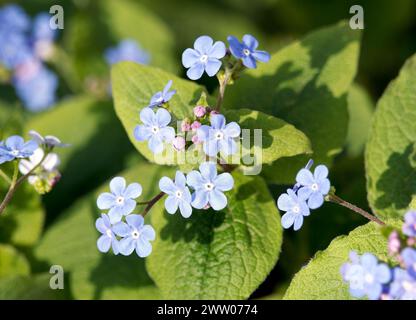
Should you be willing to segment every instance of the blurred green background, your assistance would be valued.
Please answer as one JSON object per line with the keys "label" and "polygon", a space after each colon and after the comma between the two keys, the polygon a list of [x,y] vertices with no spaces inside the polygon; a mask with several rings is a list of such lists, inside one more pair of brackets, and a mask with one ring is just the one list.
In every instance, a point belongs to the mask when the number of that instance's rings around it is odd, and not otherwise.
{"label": "blurred green background", "polygon": [[[36,253],[38,243],[42,241],[42,235],[56,222],[58,217],[75,212],[85,198],[111,177],[134,164],[144,161],[130,143],[113,110],[112,101],[101,84],[108,79],[110,70],[103,57],[104,49],[116,45],[121,39],[134,38],[151,56],[151,64],[184,76],[180,58],[183,49],[191,47],[196,36],[206,34],[223,42],[230,33],[240,38],[245,33],[256,35],[263,48],[272,53],[314,29],[350,18],[349,9],[354,3],[364,6],[364,27],[358,75],[348,97],[351,121],[349,134],[344,151],[337,157],[330,175],[339,195],[367,210],[363,157],[364,144],[374,105],[390,81],[395,77],[406,58],[416,51],[416,2],[412,0],[347,1],[275,0],[244,1],[240,0],[173,0],[169,1],[155,0],[130,1],[126,0],[32,0],[12,2],[21,5],[30,15],[49,10],[50,5],[61,4],[65,12],[65,28],[59,34],[57,42],[62,49],[62,56],[50,66],[60,75],[58,104],[51,109],[38,114],[26,112],[15,95],[13,88],[6,84],[0,85],[0,137],[12,134],[26,134],[29,129],[38,128],[42,133],[55,135],[72,144],[71,148],[62,150],[62,179],[53,191],[41,199],[28,188],[23,188],[4,216],[0,216],[0,289],[0,298],[27,297],[32,298],[75,298],[73,288],[54,293],[36,288],[36,282],[45,277],[49,267]],[[326,248],[333,238],[349,231],[365,222],[361,217],[341,208],[334,211],[334,205],[328,204],[312,214],[300,232],[285,231],[282,253],[276,267],[252,297],[278,299],[293,276],[317,251]],[[216,79],[204,77],[201,81],[212,92],[216,87]],[[269,185],[276,198],[284,190],[285,186]],[[0,0],[0,6],[11,2]],[[13,286],[26,289],[13,290]]]}

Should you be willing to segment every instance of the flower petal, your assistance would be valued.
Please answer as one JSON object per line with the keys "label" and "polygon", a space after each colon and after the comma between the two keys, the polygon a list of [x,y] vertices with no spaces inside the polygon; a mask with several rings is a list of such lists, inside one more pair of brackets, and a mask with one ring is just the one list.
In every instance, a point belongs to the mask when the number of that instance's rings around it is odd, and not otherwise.
{"label": "flower petal", "polygon": [[[294,204],[292,199],[288,194],[284,193],[280,195],[277,201],[277,205],[279,210],[284,211],[290,211]],[[293,225],[293,222],[292,223]]]}
{"label": "flower petal", "polygon": [[156,236],[155,231],[153,227],[149,225],[144,225],[140,230],[140,234],[144,239],[148,241],[152,241],[155,240]]}
{"label": "flower petal", "polygon": [[328,173],[328,168],[324,165],[319,165],[315,168],[314,173],[314,177],[316,181],[319,181],[327,178],[329,171]]}
{"label": "flower petal", "polygon": [[168,213],[173,214],[177,211],[179,203],[179,201],[177,197],[171,195],[167,197],[165,201],[165,208]]}
{"label": "flower petal", "polygon": [[321,207],[324,202],[324,198],[321,193],[317,192],[314,192],[310,194],[308,201],[308,205],[310,209],[316,209],[320,207]]}
{"label": "flower petal", "polygon": [[15,135],[13,136],[11,136],[6,140],[5,145],[10,149],[19,150],[23,147],[24,143],[24,139],[22,137]]}
{"label": "flower petal", "polygon": [[298,215],[295,217],[294,224],[294,231],[298,231],[301,227],[303,223],[304,218],[303,217],[302,215]]}
{"label": "flower petal", "polygon": [[132,183],[128,185],[124,192],[123,196],[126,198],[134,199],[139,197],[142,193],[142,186],[138,183]]}
{"label": "flower petal", "polygon": [[210,192],[209,192],[208,196],[209,202],[212,208],[217,211],[221,210],[225,208],[227,204],[227,199],[225,195],[220,191],[215,189]]}
{"label": "flower petal", "polygon": [[221,59],[225,56],[226,52],[226,48],[225,44],[221,41],[216,41],[207,54],[211,58]]}
{"label": "flower petal", "polygon": [[132,213],[136,206],[136,201],[132,199],[127,199],[127,197],[124,201],[124,205],[121,208],[122,213],[123,215],[127,215],[131,213]]}
{"label": "flower petal", "polygon": [[219,150],[219,142],[216,140],[207,140],[209,141],[205,141],[203,145],[203,149],[206,155],[210,156],[211,157],[215,157],[217,154]]}
{"label": "flower petal", "polygon": [[190,204],[190,203],[187,202],[183,200],[179,202],[179,209],[182,216],[182,217],[187,218],[189,218],[191,216],[192,212],[192,208]]}
{"label": "flower petal", "polygon": [[224,132],[226,136],[230,137],[235,138],[239,137],[241,133],[241,129],[239,125],[235,122],[229,122],[225,127]]}
{"label": "flower petal", "polygon": [[144,258],[150,255],[152,251],[152,247],[149,241],[139,238],[139,239],[136,243],[136,253],[139,257]]}
{"label": "flower petal", "polygon": [[109,211],[108,214],[111,224],[113,224],[117,223],[121,221],[123,215],[123,211],[122,211],[121,207],[117,206],[113,206]]}
{"label": "flower petal", "polygon": [[178,187],[183,188],[187,187],[186,186],[186,178],[184,174],[181,171],[177,170],[175,176],[175,183]]}
{"label": "flower petal", "polygon": [[271,57],[269,53],[265,51],[254,50],[256,51],[252,52],[252,56],[258,61],[264,62],[268,62],[269,61]]}
{"label": "flower petal", "polygon": [[169,194],[173,194],[176,192],[177,188],[173,181],[170,178],[166,177],[162,177],[159,182],[159,189],[165,193]]}
{"label": "flower petal", "polygon": [[171,121],[171,115],[167,110],[163,108],[159,108],[156,113],[156,123],[162,128],[167,126]]}
{"label": "flower petal", "polygon": [[194,208],[199,209],[205,208],[208,203],[208,194],[207,192],[200,190],[202,191],[197,191],[193,193],[192,198],[193,196],[193,200],[191,204]]}
{"label": "flower petal", "polygon": [[234,185],[234,180],[231,174],[226,172],[219,175],[213,180],[213,182],[215,186],[215,188],[221,191],[228,191],[232,189]]}
{"label": "flower petal", "polygon": [[208,60],[205,66],[205,70],[208,75],[208,76],[212,77],[212,76],[216,75],[221,67],[222,63],[220,60],[213,58],[208,58]]}
{"label": "flower petal", "polygon": [[100,252],[104,253],[108,252],[111,246],[111,241],[113,240],[109,237],[105,235],[102,235],[97,241],[97,247]]}
{"label": "flower petal", "polygon": [[222,153],[226,156],[235,154],[237,151],[237,145],[233,138],[231,138],[224,140],[220,140],[218,144],[219,144],[219,148]]}
{"label": "flower petal", "polygon": [[161,137],[153,135],[150,138],[148,141],[148,146],[151,151],[155,154],[161,153],[163,151],[164,147]]}
{"label": "flower petal", "polygon": [[132,215],[128,215],[126,218],[127,223],[132,227],[137,228],[135,229],[139,230],[143,227],[144,223],[144,219],[143,216],[136,214],[131,214]]}
{"label": "flower petal", "polygon": [[148,129],[150,128],[143,125],[137,125],[134,130],[134,136],[136,140],[141,141],[145,141],[149,139],[152,135],[151,131]]}
{"label": "flower petal", "polygon": [[188,49],[185,50],[182,55],[182,63],[185,68],[189,68],[199,61],[200,57],[200,55],[196,50],[188,48]]}
{"label": "flower petal", "polygon": [[107,192],[99,195],[99,196],[97,199],[97,207],[102,210],[105,210],[110,208],[115,205],[115,196],[112,194]]}
{"label": "flower petal", "polygon": [[309,170],[305,169],[301,169],[298,173],[295,180],[303,186],[308,186],[313,184],[314,182],[314,178],[312,174]]}
{"label": "flower petal", "polygon": [[244,57],[243,49],[244,49],[242,45],[237,38],[233,36],[229,36],[227,39],[230,45],[230,50],[233,56],[234,56],[239,59],[240,58]]}
{"label": "flower petal", "polygon": [[129,256],[134,251],[135,247],[135,241],[131,237],[127,237],[122,239],[119,241],[119,249],[120,253],[126,256]]}
{"label": "flower petal", "polygon": [[125,237],[129,235],[131,231],[131,228],[124,222],[121,221],[117,223],[112,227],[112,230],[116,235],[121,237]]}
{"label": "flower petal", "polygon": [[150,126],[154,125],[155,121],[155,114],[151,108],[145,107],[147,108],[142,109],[140,113],[140,119],[146,126]]}
{"label": "flower petal", "polygon": [[281,221],[282,227],[286,229],[290,228],[293,224],[295,220],[295,215],[293,213],[289,212],[287,213],[286,213],[282,216]]}
{"label": "flower petal", "polygon": [[60,161],[58,155],[55,153],[49,153],[46,157],[42,164],[42,167],[48,171],[53,171],[60,163]]}
{"label": "flower petal", "polygon": [[194,47],[198,52],[202,54],[206,54],[209,52],[213,45],[213,40],[211,37],[204,35],[197,38],[194,43]]}
{"label": "flower petal", "polygon": [[188,69],[187,74],[188,78],[192,80],[197,80],[201,78],[205,69],[205,65],[204,64],[200,62],[196,62]]}
{"label": "flower petal", "polygon": [[243,64],[245,66],[248,68],[253,69],[257,67],[256,61],[252,55],[250,55],[242,58]]}
{"label": "flower petal", "polygon": [[253,36],[249,34],[247,34],[243,36],[243,43],[252,51],[253,51],[258,47],[258,43],[257,39]]}
{"label": "flower petal", "polygon": [[200,164],[199,169],[201,173],[202,177],[209,181],[213,182],[217,176],[217,171],[216,164],[213,162],[204,162]]}
{"label": "flower petal", "polygon": [[112,193],[116,196],[122,196],[126,187],[126,180],[122,177],[114,177],[110,182],[110,189]]}
{"label": "flower petal", "polygon": [[95,224],[96,228],[100,233],[105,234],[108,228],[107,227],[104,222],[102,218],[101,217],[97,219]]}
{"label": "flower petal", "polygon": [[204,182],[204,181],[200,172],[193,170],[187,174],[187,184],[195,189],[201,188]]}
{"label": "flower petal", "polygon": [[175,131],[173,127],[165,127],[160,129],[160,135],[164,141],[169,142],[171,142],[175,137]]}
{"label": "flower petal", "polygon": [[225,129],[226,120],[224,116],[220,114],[215,114],[210,116],[210,120],[212,128],[217,129],[221,129],[221,130]]}

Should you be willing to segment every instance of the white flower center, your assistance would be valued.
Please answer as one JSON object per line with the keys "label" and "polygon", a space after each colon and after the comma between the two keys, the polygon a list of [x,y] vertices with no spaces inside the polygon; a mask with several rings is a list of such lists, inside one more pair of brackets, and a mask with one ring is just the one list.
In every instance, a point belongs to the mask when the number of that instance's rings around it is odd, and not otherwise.
{"label": "white flower center", "polygon": [[319,188],[319,187],[317,183],[313,183],[311,186],[311,188],[313,191],[317,191]]}
{"label": "white flower center", "polygon": [[183,194],[181,190],[177,190],[175,193],[176,197],[180,199],[181,199]]}
{"label": "white flower center", "polygon": [[205,54],[200,57],[200,61],[203,63],[207,62],[208,58],[208,55]]}
{"label": "white flower center", "polygon": [[106,235],[111,238],[112,238],[112,233],[111,229],[107,229],[106,231]]}
{"label": "white flower center", "polygon": [[205,188],[208,192],[209,191],[213,190],[214,186],[214,184],[212,183],[207,183],[205,184]]}
{"label": "white flower center", "polygon": [[139,238],[140,234],[138,230],[134,229],[132,233],[131,234],[132,238],[137,240]]}
{"label": "white flower center", "polygon": [[243,53],[245,56],[249,56],[251,54],[250,51],[251,50],[245,49],[244,48]]}
{"label": "white flower center", "polygon": [[16,157],[17,156],[19,155],[19,151],[17,150],[14,150],[10,151],[10,153],[11,155]]}
{"label": "white flower center", "polygon": [[124,204],[125,199],[123,198],[125,197],[119,196],[116,198],[116,202],[119,206],[120,205]]}
{"label": "white flower center", "polygon": [[293,212],[297,214],[300,213],[300,207],[297,205],[295,205],[292,209]]}
{"label": "white flower center", "polygon": [[159,131],[159,127],[155,126],[153,126],[151,130],[153,134],[157,134]]}
{"label": "white flower center", "polygon": [[366,277],[364,278],[367,283],[373,283],[374,281],[374,276],[372,274],[368,273],[364,276]]}
{"label": "white flower center", "polygon": [[217,131],[215,135],[215,139],[218,140],[222,140],[224,137],[224,133],[220,131]]}

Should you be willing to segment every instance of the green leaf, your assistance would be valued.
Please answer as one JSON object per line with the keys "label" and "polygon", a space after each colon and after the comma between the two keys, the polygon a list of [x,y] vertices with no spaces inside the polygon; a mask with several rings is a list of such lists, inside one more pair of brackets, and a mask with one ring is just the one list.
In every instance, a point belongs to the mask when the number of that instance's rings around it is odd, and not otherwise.
{"label": "green leaf", "polygon": [[[360,32],[350,28],[345,21],[336,25],[318,30],[308,35],[303,39],[284,48],[272,55],[271,61],[259,64],[257,69],[247,71],[226,92],[224,104],[225,108],[240,108],[249,107],[278,117],[294,125],[308,136],[312,143],[313,157],[316,162],[330,165],[334,156],[340,152],[345,142],[348,127],[347,96],[349,88],[355,76],[357,67],[359,50]],[[305,156],[299,156],[289,159],[281,159],[265,170],[265,177],[274,182],[292,182],[297,170],[305,165],[309,157]]]}
{"label": "green leaf", "polygon": [[415,93],[416,81],[416,54],[405,63],[399,75],[388,87],[379,101],[374,116],[365,153],[368,199],[373,210],[381,219],[400,219],[412,200],[412,196],[416,195],[416,155],[415,151],[416,131],[416,97]]}
{"label": "green leaf", "polygon": [[346,147],[348,155],[352,157],[357,157],[363,152],[366,141],[367,143],[368,134],[374,108],[374,105],[369,95],[364,88],[356,84],[354,84],[350,89],[348,96],[348,110],[350,119],[349,121],[348,132],[346,141],[347,143]]}
{"label": "green leaf", "polygon": [[[309,139],[300,131],[293,126],[280,119],[263,113],[258,111],[254,111],[247,109],[240,109],[238,110],[231,110],[224,112],[228,122],[235,121],[240,125],[242,130],[249,129],[249,136],[246,138],[243,132],[242,154],[249,153],[253,154],[254,158],[251,164],[258,163],[270,163],[282,157],[288,157],[311,152]],[[261,130],[261,141],[260,150],[255,150],[257,149],[254,143],[256,138],[256,130]],[[248,149],[245,145],[245,139],[249,139]],[[262,153],[258,160],[258,152]]]}
{"label": "green leaf", "polygon": [[357,228],[351,232],[348,236],[340,236],[333,240],[326,250],[317,253],[311,261],[295,275],[284,297],[287,300],[295,300],[299,299],[304,300],[347,300],[352,299],[349,293],[348,284],[344,283],[340,271],[342,264],[348,261],[350,251],[353,250],[360,254],[370,252],[382,260],[387,261],[387,242],[380,231],[380,227],[373,223],[368,224]]}
{"label": "green leaf", "polygon": [[52,276],[51,274],[40,274],[33,276],[9,276],[0,280],[0,300],[50,300],[65,299],[67,298],[65,290],[55,290],[51,289],[49,283]]}
{"label": "green leaf", "polygon": [[187,117],[191,117],[193,108],[203,92],[203,88],[194,82],[181,79],[160,69],[128,62],[122,62],[113,67],[112,72],[112,85],[116,112],[122,123],[132,143],[140,153],[144,155],[148,160],[161,164],[175,164],[179,159],[175,156],[177,153],[173,148],[171,144],[166,144],[165,150],[160,154],[154,155],[148,147],[147,141],[139,142],[135,139],[133,133],[135,128],[140,122],[139,114],[142,109],[148,106],[151,98],[156,92],[161,91],[169,80],[173,80],[172,90],[176,88],[177,92],[169,102],[169,110],[173,117],[171,126],[176,127],[176,120],[182,120]]}
{"label": "green leaf", "polygon": [[20,133],[22,127],[23,119],[23,113],[21,109],[14,106],[9,105],[2,101],[0,101],[0,140],[4,139],[11,135],[15,135]]}
{"label": "green leaf", "polygon": [[240,173],[234,173],[235,185],[232,191],[227,192],[228,200],[228,206],[218,213],[212,210],[204,211],[194,211],[189,219],[182,218],[179,214],[169,215],[162,209],[154,211],[152,215],[152,223],[157,233],[152,255],[147,259],[147,266],[149,273],[160,289],[165,299],[246,299],[264,280],[275,264],[279,256],[282,239],[282,232],[278,210],[263,180],[257,176],[244,176]]}
{"label": "green leaf", "polygon": [[13,247],[9,245],[0,244],[0,279],[8,276],[21,275],[28,275],[30,272],[30,266],[26,258]]}
{"label": "green leaf", "polygon": [[[79,201],[62,214],[57,222],[49,228],[35,252],[35,256],[41,261],[62,266],[64,270],[70,272],[70,286],[74,298],[79,299],[154,299],[158,298],[158,292],[145,270],[144,260],[134,255],[128,257],[116,256],[111,253],[105,254],[100,253],[95,245],[100,233],[95,228],[95,222],[101,212],[96,205],[96,199],[101,192],[108,191],[108,181],[99,189]],[[165,174],[171,174],[169,170],[154,165],[142,164],[120,174],[129,182],[140,182],[143,188],[143,193],[140,199],[147,200],[154,196],[157,192],[158,180]]]}
{"label": "green leaf", "polygon": [[57,184],[51,193],[44,198],[49,209],[54,212],[66,208],[72,203],[73,199],[98,186],[102,183],[111,175],[121,171],[129,160],[129,155],[134,154],[134,150],[128,140],[123,129],[115,115],[112,105],[109,101],[99,101],[89,96],[84,95],[68,99],[58,105],[52,110],[34,117],[26,124],[25,132],[33,129],[44,135],[53,135],[58,137],[64,142],[72,145],[69,147],[56,150],[61,160],[60,170],[62,174],[62,178]]}
{"label": "green leaf", "polygon": [[[45,214],[42,206],[40,197],[31,185],[25,182],[19,187],[12,200],[0,216],[0,242],[10,243],[19,246],[31,246],[37,242],[41,234],[43,226]],[[0,195],[4,196],[9,188],[2,179],[0,182]]]}

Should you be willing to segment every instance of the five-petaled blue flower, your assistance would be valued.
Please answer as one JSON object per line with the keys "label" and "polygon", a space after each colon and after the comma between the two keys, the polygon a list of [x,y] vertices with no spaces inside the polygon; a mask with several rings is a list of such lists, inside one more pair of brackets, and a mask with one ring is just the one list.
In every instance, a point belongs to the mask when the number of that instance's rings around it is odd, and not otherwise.
{"label": "five-petaled blue flower", "polygon": [[379,263],[376,257],[370,253],[366,253],[361,256],[357,255],[353,250],[350,254],[350,258],[351,262],[346,263],[341,267],[341,271],[344,281],[348,282],[350,286],[350,291],[351,295],[357,298],[361,298],[367,295],[369,299],[374,300],[379,299],[383,291],[383,286],[389,282],[391,278],[391,272],[388,266],[383,263]]}
{"label": "five-petaled blue flower", "polygon": [[204,162],[199,167],[199,171],[191,171],[187,176],[187,184],[192,187],[195,191],[192,195],[192,206],[197,209],[205,208],[209,205],[215,210],[221,210],[227,206],[227,199],[223,192],[231,190],[234,184],[234,180],[230,173],[224,173],[217,175],[217,171],[216,164],[212,162]]}
{"label": "five-petaled blue flower", "polygon": [[235,122],[231,122],[228,124],[226,124],[226,120],[224,116],[220,114],[215,114],[210,116],[211,126],[204,125],[200,127],[197,131],[198,140],[203,142],[203,148],[205,153],[210,156],[215,156],[221,151],[225,156],[233,154],[237,151],[237,145],[235,139],[240,136],[241,130],[239,125]]}
{"label": "five-petaled blue flower", "polygon": [[118,241],[112,229],[109,217],[105,214],[101,214],[101,217],[96,220],[96,229],[102,234],[97,241],[97,246],[99,251],[104,253],[108,252],[111,246],[113,251],[116,256],[119,252],[118,247]]}
{"label": "five-petaled blue flower", "polygon": [[224,43],[220,41],[216,41],[214,44],[212,38],[208,36],[199,36],[194,43],[194,49],[189,48],[184,51],[182,55],[182,63],[185,68],[189,68],[187,72],[187,75],[190,79],[195,80],[200,79],[204,71],[211,77],[215,75],[219,70],[222,64],[222,62],[218,59],[222,59],[226,53],[226,48]]}
{"label": "five-petaled blue flower", "polygon": [[393,272],[393,281],[390,286],[389,294],[393,299],[398,300],[416,300],[416,278],[412,276],[405,270],[401,268],[396,267]]}
{"label": "five-petaled blue flower", "polygon": [[97,201],[97,205],[99,209],[103,210],[110,209],[108,213],[111,223],[113,224],[121,221],[123,215],[129,215],[134,210],[136,206],[136,201],[132,200],[139,197],[142,192],[142,188],[140,184],[136,183],[129,184],[126,188],[126,180],[121,177],[116,177],[111,180],[110,185],[111,193],[106,192],[99,195]]}
{"label": "five-petaled blue flower", "polygon": [[133,214],[126,217],[127,224],[124,222],[119,222],[113,226],[113,232],[117,235],[122,238],[119,242],[119,250],[121,254],[128,256],[135,250],[137,255],[142,258],[146,257],[150,255],[152,251],[152,246],[150,242],[151,241],[155,240],[155,232],[152,226],[148,225],[144,225],[144,218],[140,215]]}
{"label": "five-petaled blue flower", "polygon": [[405,215],[405,221],[403,225],[402,230],[404,234],[410,237],[416,237],[416,211],[412,210],[410,211],[408,211]]}
{"label": "five-petaled blue flower", "polygon": [[324,165],[318,165],[315,169],[313,175],[309,169],[304,168],[299,171],[296,177],[297,183],[301,185],[298,191],[298,195],[302,198],[307,200],[309,208],[313,209],[317,209],[323,204],[324,200],[324,196],[327,195],[330,189],[330,182],[328,178],[328,168]]}
{"label": "five-petaled blue flower", "polygon": [[305,199],[296,194],[293,190],[289,189],[288,188],[287,192],[280,195],[277,201],[277,205],[279,209],[287,212],[282,216],[281,221],[283,228],[288,229],[293,225],[295,231],[299,230],[303,223],[304,216],[309,216],[310,212],[309,208],[306,203]]}
{"label": "five-petaled blue flower", "polygon": [[0,144],[0,164],[17,159],[26,158],[32,155],[38,147],[37,143],[32,140],[25,142],[23,138],[19,136],[15,135],[7,138],[5,142]]}
{"label": "five-petaled blue flower", "polygon": [[148,107],[152,108],[158,106],[160,106],[169,101],[176,92],[176,90],[173,90],[169,91],[169,90],[172,85],[172,80],[169,80],[165,87],[164,87],[163,91],[158,92],[152,96],[150,103]]}
{"label": "five-petaled blue flower", "polygon": [[401,253],[401,256],[408,271],[411,276],[413,276],[416,280],[416,250],[410,247],[406,247]]}
{"label": "five-petaled blue flower", "polygon": [[118,62],[125,61],[130,61],[142,64],[148,64],[150,59],[149,54],[142,49],[140,47],[136,41],[131,39],[127,39],[120,42],[116,47],[110,48],[106,50],[104,55],[106,60],[108,64],[112,65]]}
{"label": "five-petaled blue flower", "polygon": [[256,68],[256,61],[267,62],[270,60],[270,54],[265,51],[256,50],[258,46],[258,40],[251,35],[247,34],[243,36],[243,41],[240,43],[237,38],[233,36],[229,36],[227,39],[230,45],[230,50],[233,56],[239,59],[242,59],[243,65],[249,68]]}
{"label": "five-petaled blue flower", "polygon": [[162,152],[164,148],[163,142],[171,142],[175,137],[175,130],[167,125],[171,122],[171,116],[169,112],[164,108],[160,108],[155,112],[149,107],[143,109],[140,113],[140,118],[144,125],[139,125],[135,127],[134,134],[135,138],[139,141],[148,141],[148,146],[151,151],[156,154]]}
{"label": "five-petaled blue flower", "polygon": [[160,190],[169,195],[165,201],[165,207],[168,213],[173,214],[179,209],[181,214],[184,218],[190,217],[192,213],[192,208],[190,204],[192,200],[191,194],[186,184],[186,180],[185,175],[181,172],[177,170],[174,183],[170,178],[166,177],[162,177],[159,182],[159,186]]}
{"label": "five-petaled blue flower", "polygon": [[58,147],[65,148],[63,147],[68,147],[71,145],[64,143],[62,143],[60,139],[56,137],[51,135],[47,135],[43,137],[41,134],[34,130],[29,130],[29,134],[33,139],[39,146],[43,146],[47,148],[53,148]]}

